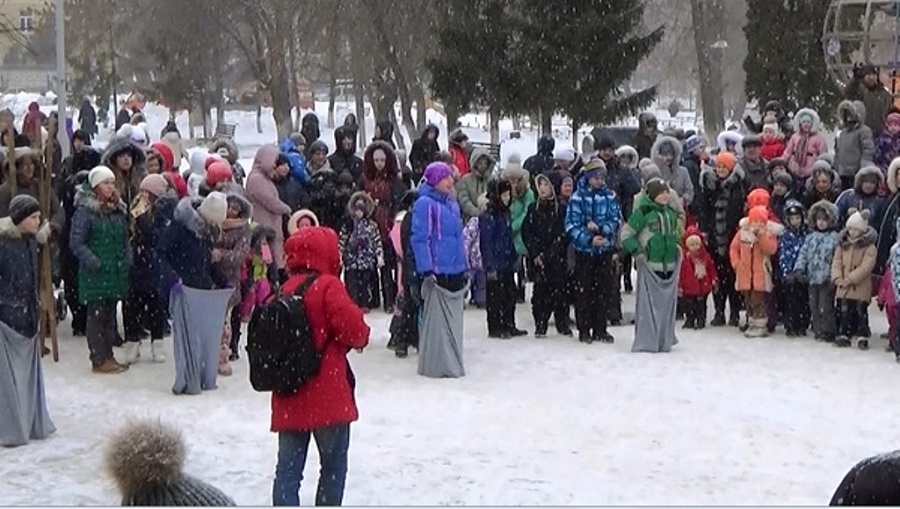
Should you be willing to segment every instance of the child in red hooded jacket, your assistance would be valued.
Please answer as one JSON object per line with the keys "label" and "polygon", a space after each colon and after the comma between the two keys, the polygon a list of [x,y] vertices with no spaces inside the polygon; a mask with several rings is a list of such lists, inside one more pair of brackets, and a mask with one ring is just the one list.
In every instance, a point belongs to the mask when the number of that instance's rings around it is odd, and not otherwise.
{"label": "child in red hooded jacket", "polygon": [[704,234],[694,225],[687,228],[682,238],[682,244],[684,256],[680,271],[679,286],[680,295],[684,302],[684,308],[686,317],[683,329],[702,329],[706,327],[707,298],[718,281],[718,276],[713,259],[707,249]]}

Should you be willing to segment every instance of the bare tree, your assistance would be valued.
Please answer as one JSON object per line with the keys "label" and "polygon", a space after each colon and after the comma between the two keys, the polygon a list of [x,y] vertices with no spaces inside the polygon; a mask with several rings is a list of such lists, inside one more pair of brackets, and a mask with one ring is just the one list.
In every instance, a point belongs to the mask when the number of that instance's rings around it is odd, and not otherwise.
{"label": "bare tree", "polygon": [[699,84],[703,115],[705,133],[708,139],[724,129],[724,113],[722,70],[723,51],[728,47],[724,35],[723,25],[720,21],[723,17],[722,0],[690,0],[695,48],[697,57]]}

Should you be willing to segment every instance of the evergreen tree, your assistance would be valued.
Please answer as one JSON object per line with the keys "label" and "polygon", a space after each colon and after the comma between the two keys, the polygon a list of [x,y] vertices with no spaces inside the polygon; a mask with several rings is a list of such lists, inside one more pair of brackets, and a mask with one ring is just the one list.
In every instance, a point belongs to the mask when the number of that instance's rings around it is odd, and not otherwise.
{"label": "evergreen tree", "polygon": [[827,72],[826,62],[822,52],[822,28],[830,0],[787,0],[775,2],[768,0],[748,0],[747,23],[744,28],[748,46],[748,54],[744,62],[748,98],[763,104],[770,100],[779,100],[786,111],[795,111],[804,107],[815,108],[826,124],[831,124],[841,98],[839,89]]}
{"label": "evergreen tree", "polygon": [[551,113],[559,112],[571,118],[577,129],[583,121],[601,125],[635,114],[650,104],[656,96],[656,86],[628,94],[624,93],[624,87],[642,60],[647,57],[663,37],[663,27],[641,35],[644,0],[557,0],[553,2],[527,0],[522,2],[523,20],[521,65],[529,70],[529,78],[523,81],[528,107],[538,105],[543,113],[545,128]]}

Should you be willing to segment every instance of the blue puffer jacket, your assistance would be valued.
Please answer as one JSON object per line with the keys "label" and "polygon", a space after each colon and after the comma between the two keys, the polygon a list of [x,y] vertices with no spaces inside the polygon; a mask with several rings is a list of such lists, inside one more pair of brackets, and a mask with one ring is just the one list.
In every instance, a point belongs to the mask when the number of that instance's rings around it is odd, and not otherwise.
{"label": "blue puffer jacket", "polygon": [[[619,205],[613,193],[605,185],[598,189],[592,189],[588,183],[588,179],[583,176],[578,180],[577,189],[568,202],[565,224],[566,231],[572,241],[574,248],[577,252],[595,255],[600,255],[615,249],[620,228],[623,220]],[[609,241],[601,247],[592,246],[593,235],[588,229],[588,225],[592,220],[599,228],[600,234]]]}
{"label": "blue puffer jacket", "polygon": [[778,262],[779,275],[786,275],[793,271],[803,245],[808,234],[808,230],[805,225],[801,225],[798,229],[786,227],[783,234],[779,239],[778,250],[779,255]]}
{"label": "blue puffer jacket", "polygon": [[482,259],[482,267],[485,272],[496,272],[509,273],[514,272],[517,256],[511,228],[509,212],[500,211],[491,206],[487,211],[480,215],[478,220],[479,234],[479,241]]}
{"label": "blue puffer jacket", "polygon": [[310,181],[310,176],[307,170],[307,163],[305,155],[298,148],[291,139],[284,139],[279,146],[280,151],[286,155],[290,162],[290,177],[304,184]]}
{"label": "blue puffer jacket", "polygon": [[810,224],[815,228],[816,216],[820,211],[826,213],[833,228],[825,232],[819,231],[812,231],[806,237],[800,250],[794,266],[794,271],[799,271],[808,277],[809,285],[821,285],[830,281],[832,260],[839,240],[839,234],[836,230],[838,210],[836,206],[829,202],[821,201],[811,206],[808,215]]}
{"label": "blue puffer jacket", "polygon": [[421,275],[431,272],[437,275],[455,275],[464,273],[467,268],[461,214],[459,205],[454,197],[441,193],[425,182],[418,188],[418,197],[412,209],[412,225],[411,242],[416,264],[416,272]]}

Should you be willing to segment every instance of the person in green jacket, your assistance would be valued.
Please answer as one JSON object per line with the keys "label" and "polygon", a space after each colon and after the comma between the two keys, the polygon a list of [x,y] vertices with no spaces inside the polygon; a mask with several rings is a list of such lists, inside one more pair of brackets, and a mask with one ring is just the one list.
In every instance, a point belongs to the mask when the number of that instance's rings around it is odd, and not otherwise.
{"label": "person in green jacket", "polygon": [[75,200],[77,207],[73,218],[70,236],[70,246],[79,263],[79,298],[87,307],[87,322],[86,335],[90,352],[90,358],[95,373],[110,374],[120,373],[127,370],[127,365],[118,363],[113,354],[113,345],[116,333],[116,315],[117,303],[128,296],[129,275],[132,258],[129,242],[128,211],[116,188],[116,176],[109,167],[99,166],[92,169],[84,186],[77,190]]}
{"label": "person in green jacket", "polygon": [[677,214],[669,205],[669,186],[660,178],[654,178],[647,181],[645,192],[640,198],[621,233],[621,244],[623,249],[633,256],[636,262],[643,262],[662,279],[668,279],[672,276],[678,262],[679,250],[679,243],[682,233]]}
{"label": "person in green jacket", "polygon": [[482,212],[478,205],[479,198],[487,193],[487,184],[490,179],[493,169],[496,163],[488,151],[482,148],[475,148],[470,157],[470,163],[471,171],[460,179],[455,185],[458,200],[465,224],[472,218],[479,216]]}
{"label": "person in green jacket", "polygon": [[526,279],[523,261],[528,252],[522,237],[522,228],[529,208],[536,200],[534,191],[531,185],[529,173],[523,169],[521,159],[518,154],[511,154],[501,175],[502,179],[509,181],[512,187],[512,200],[509,207],[513,239],[517,257],[517,302],[524,303],[525,299],[525,287]]}

